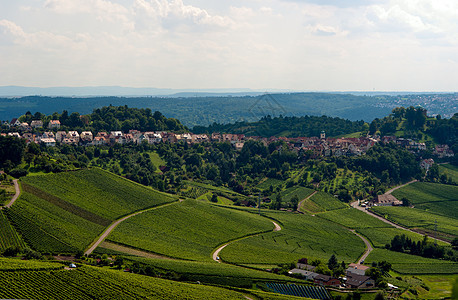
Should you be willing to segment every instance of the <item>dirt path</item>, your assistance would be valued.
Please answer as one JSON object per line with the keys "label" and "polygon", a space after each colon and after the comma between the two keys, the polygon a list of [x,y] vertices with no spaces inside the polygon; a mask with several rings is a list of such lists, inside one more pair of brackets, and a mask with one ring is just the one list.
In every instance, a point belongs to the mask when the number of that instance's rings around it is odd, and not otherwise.
{"label": "dirt path", "polygon": [[357,263],[359,264],[363,264],[362,263],[373,250],[373,248],[369,241],[361,235],[359,234],[354,230],[349,230],[352,232],[356,235],[361,239],[362,239],[365,244],[367,249],[366,249],[365,253],[361,256]]}
{"label": "dirt path", "polygon": [[298,212],[303,212],[299,210],[301,209],[303,203],[307,200],[309,199],[317,193],[317,191],[314,191],[313,193],[299,202],[297,209]]}
{"label": "dirt path", "polygon": [[[13,181],[15,188],[15,194],[12,198],[9,203],[5,205],[5,207],[10,208],[18,198],[20,195],[20,190],[19,186],[18,181],[19,180],[15,179]],[[1,207],[0,209],[2,209]]]}
{"label": "dirt path", "polygon": [[[221,263],[221,261],[219,258],[219,253],[227,246],[232,243],[236,241],[237,241],[241,240],[239,239],[232,241],[225,244],[221,246],[213,252],[212,256],[213,260],[219,263]],[[281,230],[282,229],[280,225],[273,221],[272,222],[275,227],[272,232],[276,232]],[[260,234],[255,234],[244,237],[243,239],[250,237],[253,237],[258,235]]]}
{"label": "dirt path", "polygon": [[145,212],[160,208],[177,203],[178,202],[171,202],[173,203],[168,203],[151,208],[133,213],[115,221],[103,232],[99,238],[96,239],[84,253],[86,255],[90,255],[105,239],[120,223],[132,217],[140,214]]}
{"label": "dirt path", "polygon": [[148,258],[173,260],[172,259],[172,258],[149,252],[135,249],[130,247],[128,247],[110,242],[104,241],[98,246],[100,246],[107,249],[113,250],[119,252],[125,253],[136,256]]}
{"label": "dirt path", "polygon": [[389,190],[384,194],[388,195],[392,193],[392,192],[403,187],[418,181],[419,180],[413,180],[409,182],[399,186],[393,188]]}

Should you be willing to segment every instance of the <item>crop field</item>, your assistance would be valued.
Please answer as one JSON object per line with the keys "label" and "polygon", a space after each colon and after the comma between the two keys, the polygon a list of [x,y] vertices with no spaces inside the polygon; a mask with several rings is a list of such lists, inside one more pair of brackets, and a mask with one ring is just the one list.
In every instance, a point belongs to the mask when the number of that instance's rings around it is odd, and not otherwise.
{"label": "crop field", "polygon": [[299,186],[295,187],[292,187],[287,189],[281,193],[282,197],[284,201],[289,202],[294,196],[298,196],[299,201],[306,198],[311,195],[314,191],[314,190],[307,188]]}
{"label": "crop field", "polygon": [[453,182],[458,183],[458,167],[449,164],[445,164],[443,165],[439,165],[439,170],[440,174],[446,174],[447,176],[452,178]]}
{"label": "crop field", "polygon": [[0,252],[1,252],[6,249],[6,248],[15,246],[20,248],[24,248],[25,245],[23,241],[18,235],[16,231],[13,226],[12,227],[10,223],[3,211],[0,211]]}
{"label": "crop field", "polygon": [[128,260],[139,262],[148,266],[152,266],[162,270],[175,272],[188,279],[188,281],[198,281],[219,284],[226,284],[232,286],[251,286],[254,281],[294,282],[301,282],[301,280],[293,278],[262,271],[245,268],[227,264],[221,264],[213,262],[182,261],[176,260],[152,259],[132,257],[129,257]]}
{"label": "crop field", "polygon": [[414,205],[416,209],[421,209],[430,212],[453,218],[458,219],[458,186],[447,185],[434,183],[416,182],[393,192],[393,195],[399,199],[406,198]]}
{"label": "crop field", "polygon": [[314,299],[331,299],[331,297],[325,288],[323,287],[308,286],[302,285],[289,284],[267,283],[267,287],[272,290],[281,294],[294,296],[311,298]]}
{"label": "crop field", "polygon": [[[393,238],[397,235],[401,235],[403,234],[410,238],[411,240],[415,241],[419,241],[423,240],[423,235],[411,232],[406,230],[400,229],[393,227],[388,228],[363,228],[356,230],[363,235],[372,243],[374,247],[384,248],[386,244],[389,244]],[[438,244],[443,246],[448,245],[445,243],[438,240]]]}
{"label": "crop field", "polygon": [[443,233],[454,236],[458,236],[458,221],[455,219],[435,214],[419,209],[404,207],[375,207],[371,209],[379,214],[386,216],[390,220],[394,222],[410,228],[420,228],[429,231],[433,231],[435,227],[435,221],[437,221],[437,230],[439,233]]}
{"label": "crop field", "polygon": [[274,226],[268,219],[246,212],[217,206],[192,200],[189,200],[157,209],[131,218],[122,223],[107,237],[111,241],[144,250],[172,257],[193,260],[201,260],[206,261],[211,260],[211,253],[220,244],[246,235],[273,230]]}
{"label": "crop field", "polygon": [[132,212],[170,202],[174,200],[172,196],[159,192],[135,183],[100,169],[94,169],[77,171],[55,174],[40,176],[26,177],[22,179],[24,183],[39,189],[58,198],[82,209],[109,220],[113,220]]}
{"label": "crop field", "polygon": [[15,226],[29,245],[36,250],[46,253],[73,252],[76,249],[83,249],[91,243],[96,236],[102,232],[105,227],[89,221],[47,201],[23,191],[20,198],[8,212]]}
{"label": "crop field", "polygon": [[347,227],[352,229],[373,228],[388,228],[392,226],[365,213],[353,208],[346,209],[334,210],[329,212],[319,213],[317,216],[321,218],[329,220]]}
{"label": "crop field", "polygon": [[276,232],[271,232],[248,238],[232,243],[222,250],[221,255],[222,260],[232,263],[241,264],[273,264],[290,263],[304,257],[312,259],[315,258],[326,260],[334,253],[339,261],[353,262],[363,253],[365,246],[361,239],[349,231],[336,224],[320,218],[307,215],[295,214],[280,212],[270,212],[264,211],[264,215],[268,217],[276,220],[283,225],[283,230]]}
{"label": "crop field", "polygon": [[0,277],[0,298],[45,299],[167,299],[178,299],[186,295],[186,299],[246,299],[242,293],[221,288],[201,285],[183,283],[118,271],[82,266],[75,270],[7,272],[1,272]]}
{"label": "crop field", "polygon": [[[27,270],[31,271],[44,270],[54,270],[63,269],[64,267],[62,264],[53,262],[32,261],[23,260],[19,259],[5,258],[0,257],[0,273],[7,271],[23,271]],[[3,289],[3,284],[2,287]]]}
{"label": "crop field", "polygon": [[336,210],[337,209],[348,208],[348,206],[331,195],[327,193],[322,192],[318,192],[309,199],[316,204],[318,206],[324,211]]}
{"label": "crop field", "polygon": [[273,189],[274,188],[275,188],[283,183],[284,183],[284,181],[272,178],[267,178],[267,179],[263,181],[257,185],[258,188],[263,190],[265,189],[269,189],[272,184]]}
{"label": "crop field", "polygon": [[395,252],[384,249],[374,249],[370,254],[365,261],[365,265],[369,265],[373,262],[387,261],[392,264],[392,268],[397,272],[405,274],[454,274],[458,273],[458,263],[449,261],[426,258],[403,253]]}
{"label": "crop field", "polygon": [[[233,205],[234,202],[232,200],[225,197],[219,196],[217,196],[218,201],[217,204],[226,205]],[[211,199],[213,194],[212,192],[208,192],[198,197],[197,200],[202,200],[207,202],[211,201]]]}

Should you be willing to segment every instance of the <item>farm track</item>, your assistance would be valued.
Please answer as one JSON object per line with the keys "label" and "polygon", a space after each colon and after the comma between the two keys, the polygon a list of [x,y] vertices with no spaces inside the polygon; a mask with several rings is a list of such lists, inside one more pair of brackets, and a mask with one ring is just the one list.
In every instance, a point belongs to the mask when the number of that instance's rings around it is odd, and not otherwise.
{"label": "farm track", "polygon": [[[424,235],[424,234],[420,232],[400,225],[390,221],[376,214],[368,209],[365,209],[365,208],[358,205],[358,201],[355,201],[351,203],[351,207],[355,208],[361,211],[390,225],[396,228],[419,234]],[[398,189],[418,181],[416,179],[405,184],[396,187],[391,189],[384,194],[390,194],[394,191]],[[451,243],[447,241],[442,239],[429,236],[427,237],[429,238],[440,241],[450,244]]]}
{"label": "farm track", "polygon": [[173,260],[173,258],[168,257],[153,253],[145,251],[139,250],[129,247],[110,242],[106,241],[103,241],[99,246],[103,247],[104,248],[128,254],[141,257],[157,259],[162,259]]}
{"label": "farm track", "polygon": [[373,250],[373,248],[370,242],[365,238],[354,230],[349,230],[352,232],[356,235],[361,239],[363,240],[367,248],[363,255],[360,258],[357,262],[358,264],[362,264],[362,263]]}
{"label": "farm track", "polygon": [[[227,243],[221,246],[213,252],[212,256],[213,260],[219,263],[221,263],[221,260],[217,257],[219,257],[219,253],[227,246],[232,243],[240,240],[243,239],[256,236],[260,234],[258,233],[251,235],[243,237],[244,238],[234,240]],[[282,229],[280,225],[273,221],[270,221],[274,224],[275,228],[274,227],[273,232],[276,232],[281,230]]]}
{"label": "farm track", "polygon": [[318,192],[316,191],[315,190],[312,194],[305,198],[300,201],[297,207],[297,211],[300,213],[305,213],[300,210],[302,206],[302,204],[313,196]]}
{"label": "farm track", "polygon": [[140,211],[131,214],[123,217],[122,218],[115,221],[101,234],[99,238],[91,243],[90,247],[83,253],[86,255],[90,255],[105,239],[120,223],[132,217],[140,214],[146,212],[156,209],[175,204],[178,202],[172,202],[150,208]]}
{"label": "farm track", "polygon": [[[15,188],[15,194],[8,204],[5,205],[5,207],[10,208],[19,197],[21,192],[19,186],[18,181],[19,180],[15,179],[13,181]],[[4,208],[0,208],[0,210],[2,209]]]}

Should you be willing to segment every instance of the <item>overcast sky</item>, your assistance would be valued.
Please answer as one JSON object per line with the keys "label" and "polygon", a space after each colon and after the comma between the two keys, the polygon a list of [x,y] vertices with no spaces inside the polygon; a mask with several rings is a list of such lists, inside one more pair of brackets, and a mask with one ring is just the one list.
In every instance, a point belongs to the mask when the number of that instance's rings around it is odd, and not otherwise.
{"label": "overcast sky", "polygon": [[59,86],[112,86],[175,88],[239,88],[342,91],[372,90],[385,91],[458,91],[458,0],[401,0],[397,1],[361,0],[212,0],[0,0],[0,85],[18,85],[44,87]]}

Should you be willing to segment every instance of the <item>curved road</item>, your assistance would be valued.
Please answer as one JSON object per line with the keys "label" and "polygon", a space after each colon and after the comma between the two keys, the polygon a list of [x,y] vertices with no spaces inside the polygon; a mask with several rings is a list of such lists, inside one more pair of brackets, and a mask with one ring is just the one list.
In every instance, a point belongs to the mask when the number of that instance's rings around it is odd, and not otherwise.
{"label": "curved road", "polygon": [[300,211],[301,205],[302,207],[303,202],[309,199],[317,193],[317,191],[314,191],[313,193],[300,201],[298,205],[297,210],[298,212],[302,213],[304,212]]}
{"label": "curved road", "polygon": [[[212,256],[213,260],[219,263],[221,262],[219,258],[219,254],[225,247],[234,242],[239,240],[241,239],[237,239],[229,242],[221,246],[213,252]],[[275,227],[272,232],[276,232],[281,230],[282,229],[281,226],[276,223],[277,222],[272,221]],[[243,238],[242,239],[259,235],[259,233],[251,235],[250,235]]]}
{"label": "curved road", "polygon": [[171,202],[173,203],[168,203],[151,208],[133,213],[115,221],[106,229],[98,239],[94,241],[91,245],[84,253],[86,255],[90,255],[105,239],[120,223],[132,217],[145,212],[159,208],[177,203],[178,202]]}
{"label": "curved road", "polygon": [[[13,181],[15,188],[15,194],[8,204],[5,205],[5,207],[10,208],[18,198],[20,195],[20,190],[19,186],[18,181],[19,180],[15,179]],[[2,209],[1,207],[0,210]]]}
{"label": "curved road", "polygon": [[350,231],[354,233],[356,235],[361,239],[363,240],[367,248],[365,252],[358,261],[358,262],[356,263],[361,264],[373,250],[373,248],[369,241],[361,235],[359,234],[354,230],[350,229]]}

